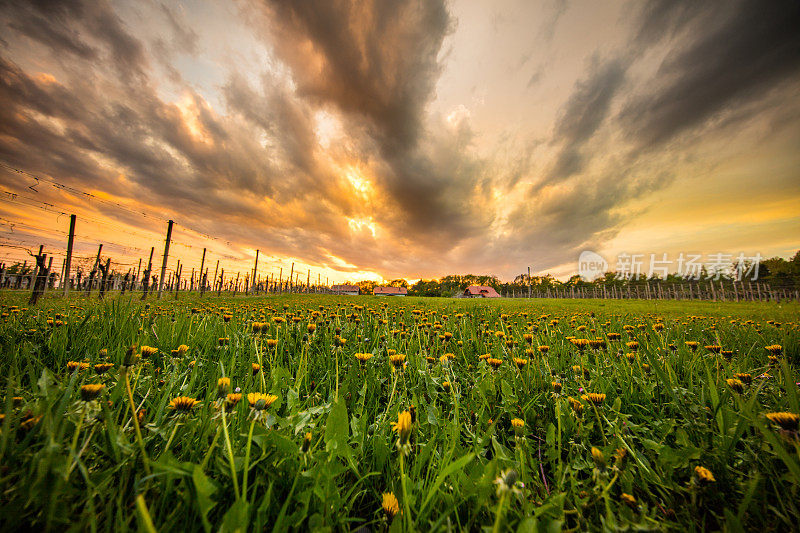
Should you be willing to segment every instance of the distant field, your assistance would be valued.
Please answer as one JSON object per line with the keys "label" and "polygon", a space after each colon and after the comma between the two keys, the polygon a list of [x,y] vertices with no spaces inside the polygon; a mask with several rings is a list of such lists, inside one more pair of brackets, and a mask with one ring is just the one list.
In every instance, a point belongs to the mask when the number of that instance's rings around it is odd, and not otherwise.
{"label": "distant field", "polygon": [[3,530],[25,529],[234,531],[297,530],[481,530],[506,531],[636,529],[657,530],[794,530],[799,516],[800,448],[797,431],[800,337],[799,304],[654,301],[394,298],[303,295],[223,298],[181,295],[181,299],[147,300],[111,295],[104,301],[46,296],[36,309],[26,309],[26,294],[0,293],[0,386],[3,390],[0,427],[0,524]]}

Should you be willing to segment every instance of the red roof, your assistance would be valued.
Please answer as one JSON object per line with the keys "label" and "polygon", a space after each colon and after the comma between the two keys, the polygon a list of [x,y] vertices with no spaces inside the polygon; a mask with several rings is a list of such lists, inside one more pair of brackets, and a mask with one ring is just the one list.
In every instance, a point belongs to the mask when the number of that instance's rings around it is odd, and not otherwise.
{"label": "red roof", "polygon": [[495,289],[489,286],[470,286],[466,288],[464,295],[465,294],[474,297],[501,297],[495,290]]}
{"label": "red roof", "polygon": [[408,295],[408,290],[404,287],[393,287],[390,286],[386,287],[375,287],[373,293],[375,295]]}
{"label": "red roof", "polygon": [[356,285],[342,284],[344,285],[333,285],[331,289],[335,292],[360,292],[360,288]]}

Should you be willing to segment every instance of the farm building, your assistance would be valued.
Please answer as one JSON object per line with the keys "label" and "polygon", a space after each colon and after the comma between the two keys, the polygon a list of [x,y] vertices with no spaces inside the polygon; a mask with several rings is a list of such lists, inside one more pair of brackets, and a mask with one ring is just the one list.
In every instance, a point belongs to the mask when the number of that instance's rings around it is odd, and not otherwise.
{"label": "farm building", "polygon": [[375,287],[373,291],[373,295],[394,296],[407,296],[408,292],[407,288],[403,287],[393,287],[390,286],[386,287]]}
{"label": "farm building", "polygon": [[343,284],[343,285],[332,285],[332,291],[334,294],[345,295],[360,295],[360,288],[356,285]]}
{"label": "farm building", "polygon": [[475,298],[495,298],[500,296],[495,289],[489,286],[470,286],[466,288],[463,294],[464,297]]}

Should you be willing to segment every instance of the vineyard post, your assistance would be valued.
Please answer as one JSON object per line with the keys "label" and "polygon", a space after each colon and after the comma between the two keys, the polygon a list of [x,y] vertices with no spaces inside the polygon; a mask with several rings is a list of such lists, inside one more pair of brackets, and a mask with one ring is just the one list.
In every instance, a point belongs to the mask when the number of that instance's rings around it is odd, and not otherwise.
{"label": "vineyard post", "polygon": [[169,219],[168,224],[164,252],[160,276],[158,282],[158,291],[157,298],[160,299],[162,295],[166,273],[171,237],[173,225],[173,221]]}
{"label": "vineyard post", "polygon": [[91,292],[94,279],[96,274],[100,259],[102,248],[103,244],[100,244],[98,250],[95,262],[90,273],[85,293],[88,297]]}
{"label": "vineyard post", "polygon": [[48,266],[47,265],[45,280],[43,289],[43,293],[46,293],[49,284],[50,278],[50,274],[52,266],[52,261],[53,259],[52,254],[49,259]]}
{"label": "vineyard post", "polygon": [[175,298],[177,301],[178,297],[178,293],[180,289],[180,280],[182,272],[182,265],[180,260],[178,260],[178,263],[177,268],[175,272],[175,277],[176,281],[175,286]]}
{"label": "vineyard post", "polygon": [[281,266],[280,270],[279,283],[279,293],[283,294],[282,293],[283,291],[282,278],[282,272],[283,268]]}
{"label": "vineyard post", "polygon": [[531,282],[532,284],[531,275],[531,268],[532,267],[528,266],[528,297],[530,300],[531,296]]}
{"label": "vineyard post", "polygon": [[201,285],[200,292],[201,290],[201,295],[203,294],[204,290],[202,276],[203,276],[205,259],[206,255],[206,248],[204,248],[203,251],[200,268],[198,276],[198,280]]}
{"label": "vineyard post", "polygon": [[233,288],[233,296],[235,297],[237,292],[240,274],[241,273],[237,272],[236,280],[235,280]]}
{"label": "vineyard post", "polygon": [[249,291],[246,292],[246,294],[255,293],[256,287],[256,276],[258,264],[259,250],[257,249],[256,251],[254,267],[253,268],[252,276],[250,276],[252,283]]}
{"label": "vineyard post", "polygon": [[59,279],[61,284],[59,288],[63,289],[64,276],[64,272],[66,264],[66,259],[62,259],[62,265],[60,277]]}
{"label": "vineyard post", "polygon": [[293,291],[293,281],[294,272],[293,274],[294,267],[294,263],[293,261],[292,265],[289,278],[289,292],[292,293]]}
{"label": "vineyard post", "polygon": [[[219,267],[219,260],[217,260],[213,279],[213,284],[214,285],[210,286],[210,291],[213,292],[215,285],[217,281],[217,275]],[[224,270],[223,268],[223,272],[224,274]]]}
{"label": "vineyard post", "polygon": [[143,273],[142,282],[142,288],[143,292],[141,300],[145,300],[147,296],[152,266],[152,259],[154,252],[154,247],[151,247],[151,250],[147,266]]}
{"label": "vineyard post", "polygon": [[223,267],[220,274],[218,287],[217,291],[217,295],[221,297],[221,293],[224,280],[224,269]]}
{"label": "vineyard post", "polygon": [[69,283],[74,240],[75,232],[76,215],[72,214],[70,217],[70,226],[67,247],[67,251],[65,267],[64,281],[65,281],[63,292],[64,296],[67,296],[69,291]]}
{"label": "vineyard post", "polygon": [[33,279],[32,289],[33,290],[29,300],[28,305],[36,305],[37,302],[43,291],[41,279],[43,274],[47,275],[45,266],[45,262],[47,255],[43,253],[43,245],[40,246],[38,255],[34,256],[36,259],[36,266],[34,270],[35,275]]}

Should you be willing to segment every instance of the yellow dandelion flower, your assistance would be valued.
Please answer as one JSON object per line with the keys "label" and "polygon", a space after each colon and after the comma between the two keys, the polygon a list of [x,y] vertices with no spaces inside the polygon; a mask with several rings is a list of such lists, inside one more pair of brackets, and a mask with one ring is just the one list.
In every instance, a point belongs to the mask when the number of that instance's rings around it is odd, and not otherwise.
{"label": "yellow dandelion flower", "polygon": [[217,384],[217,393],[219,398],[226,396],[230,389],[231,383],[230,378],[224,377],[218,379]]}
{"label": "yellow dandelion flower", "polygon": [[228,408],[233,408],[242,398],[242,393],[231,393],[226,395],[225,403]]}
{"label": "yellow dandelion flower", "polygon": [[373,357],[373,353],[357,353],[356,352],[355,357],[361,364],[365,364],[367,361]]}
{"label": "yellow dandelion flower", "polygon": [[390,362],[392,366],[396,369],[402,368],[405,362],[406,356],[403,354],[395,354],[390,356]]}
{"label": "yellow dandelion flower", "polygon": [[800,418],[797,414],[788,412],[772,412],[765,415],[772,422],[778,425],[783,429],[789,431],[797,431]]}
{"label": "yellow dandelion flower", "polygon": [[142,346],[141,347],[141,356],[144,357],[150,357],[156,355],[158,352],[158,348],[144,345]]}
{"label": "yellow dandelion flower", "polygon": [[82,386],[80,390],[81,398],[84,401],[91,401],[97,398],[101,392],[105,385],[101,384],[88,384]]}
{"label": "yellow dandelion flower", "polygon": [[594,404],[599,406],[604,402],[606,398],[606,394],[598,393],[588,393],[586,396],[589,401]]}
{"label": "yellow dandelion flower", "polygon": [[114,367],[115,366],[111,363],[99,363],[94,365],[94,369],[97,374],[103,374],[105,373]]}
{"label": "yellow dandelion flower", "polygon": [[698,479],[702,482],[710,483],[716,481],[712,472],[708,469],[702,466],[696,466],[694,471]]}
{"label": "yellow dandelion flower", "polygon": [[774,345],[766,346],[765,349],[767,351],[772,355],[775,356],[781,355],[783,349],[781,345],[775,344]]}
{"label": "yellow dandelion flower", "polygon": [[570,396],[568,400],[574,412],[578,415],[579,415],[583,412],[584,408],[583,404],[578,400]]}
{"label": "yellow dandelion flower", "polygon": [[399,413],[397,422],[393,423],[392,428],[397,434],[400,443],[403,444],[407,443],[411,432],[412,424],[412,417],[410,411],[404,411]]}
{"label": "yellow dandelion flower", "polygon": [[382,508],[387,518],[390,522],[399,512],[399,502],[395,496],[392,492],[382,493]]}
{"label": "yellow dandelion flower", "polygon": [[169,409],[179,412],[186,413],[191,412],[195,406],[201,402],[193,398],[183,396],[179,396],[171,400],[169,405]]}
{"label": "yellow dandelion flower", "polygon": [[601,450],[595,447],[591,447],[591,452],[592,458],[595,464],[598,468],[602,468],[606,466],[606,460],[604,455]]}
{"label": "yellow dandelion flower", "polygon": [[71,361],[67,361],[67,368],[70,373],[80,370],[87,369],[90,365],[89,363],[83,362]]}
{"label": "yellow dandelion flower", "polygon": [[260,393],[248,393],[247,398],[248,402],[253,409],[260,411],[265,409],[271,406],[277,399],[276,395]]}
{"label": "yellow dandelion flower", "polygon": [[738,394],[741,394],[744,390],[744,383],[738,379],[735,378],[726,380],[727,384],[732,390]]}
{"label": "yellow dandelion flower", "polygon": [[636,507],[637,503],[635,497],[631,495],[626,493],[622,493],[620,497],[620,500],[625,504],[631,507]]}

